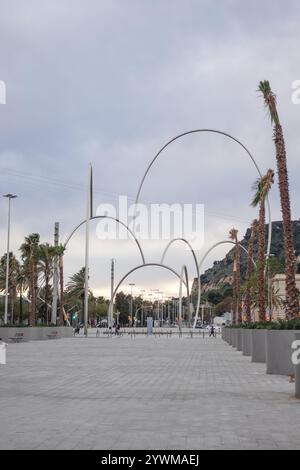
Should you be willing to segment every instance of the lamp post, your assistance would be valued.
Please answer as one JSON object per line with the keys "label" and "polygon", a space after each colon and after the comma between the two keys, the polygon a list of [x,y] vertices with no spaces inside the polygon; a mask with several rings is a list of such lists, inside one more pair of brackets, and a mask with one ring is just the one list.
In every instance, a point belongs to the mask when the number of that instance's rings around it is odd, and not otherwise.
{"label": "lamp post", "polygon": [[10,240],[10,224],[11,204],[11,200],[17,198],[17,195],[9,194],[5,194],[7,195],[2,196],[8,199],[8,222],[7,243],[7,251],[6,272],[6,284],[5,303],[5,307],[4,324],[7,324],[8,320],[8,299],[9,279],[9,260]]}
{"label": "lamp post", "polygon": [[135,283],[130,283],[129,286],[131,287],[131,291],[130,308],[130,314],[131,322],[131,326],[133,326],[133,288],[135,285]]}

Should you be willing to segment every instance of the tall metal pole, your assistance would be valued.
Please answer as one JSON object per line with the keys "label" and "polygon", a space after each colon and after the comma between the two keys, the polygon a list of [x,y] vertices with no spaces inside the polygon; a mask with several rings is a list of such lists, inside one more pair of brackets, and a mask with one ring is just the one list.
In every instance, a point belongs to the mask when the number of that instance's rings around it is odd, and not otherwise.
{"label": "tall metal pole", "polygon": [[85,244],[85,278],[84,301],[84,333],[87,337],[88,327],[88,305],[89,283],[89,248],[90,226],[90,221],[92,210],[92,167],[90,164],[90,170],[88,176],[88,182],[87,205],[86,225]]}
{"label": "tall metal pole", "polygon": [[[51,320],[51,324],[56,325],[57,319],[57,314],[58,292],[58,258],[57,254],[54,258],[53,267],[53,294],[52,303]],[[55,222],[54,235],[54,246],[57,247],[59,243],[59,222]]]}
{"label": "tall metal pole", "polygon": [[115,262],[113,258],[111,261],[111,302],[110,304],[111,306],[109,318],[109,326],[112,327],[113,325],[113,302],[114,284],[114,264]]}
{"label": "tall metal pole", "polygon": [[13,199],[17,197],[17,195],[7,194],[2,197],[4,197],[8,198],[8,219],[7,240],[7,250],[6,271],[6,286],[5,291],[6,289],[5,298],[5,309],[4,320],[4,324],[8,324],[8,302],[9,278],[10,252],[10,227],[11,205],[11,199]]}

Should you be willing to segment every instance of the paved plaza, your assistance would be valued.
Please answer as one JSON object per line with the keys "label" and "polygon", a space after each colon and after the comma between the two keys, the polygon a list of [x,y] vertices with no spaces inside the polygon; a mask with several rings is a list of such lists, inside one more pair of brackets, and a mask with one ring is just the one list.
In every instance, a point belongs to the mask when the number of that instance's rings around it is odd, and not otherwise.
{"label": "paved plaza", "polygon": [[265,365],[251,364],[250,360],[234,350],[220,339],[206,338],[155,338],[123,336],[119,338],[75,338],[8,345],[8,364],[0,367],[1,387],[0,404],[0,449],[229,449],[279,449],[300,448],[300,402],[293,398],[294,387],[286,377],[265,375]]}

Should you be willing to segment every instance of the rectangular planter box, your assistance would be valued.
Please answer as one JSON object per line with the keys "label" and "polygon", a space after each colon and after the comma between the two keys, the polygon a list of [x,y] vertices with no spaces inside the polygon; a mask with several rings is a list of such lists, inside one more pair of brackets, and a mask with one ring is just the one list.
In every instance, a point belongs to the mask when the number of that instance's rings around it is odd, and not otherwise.
{"label": "rectangular planter box", "polygon": [[230,328],[228,328],[228,334],[227,332],[228,336],[228,341],[227,341],[229,345],[232,345],[232,338],[233,334],[232,331],[234,331]]}
{"label": "rectangular planter box", "polygon": [[233,348],[236,348],[237,346],[237,329],[233,328],[232,331],[232,335],[231,344]]}
{"label": "rectangular planter box", "polygon": [[252,362],[257,363],[265,363],[266,361],[266,334],[267,330],[260,330],[256,329],[258,330],[251,330],[251,342],[252,358]]}
{"label": "rectangular planter box", "polygon": [[15,338],[15,335],[18,334],[23,334],[24,341],[29,341],[29,328],[25,328],[4,327],[0,328],[0,337],[4,342],[10,341],[11,338]]}
{"label": "rectangular planter box", "polygon": [[10,341],[10,339],[15,337],[16,333],[23,333],[23,341],[30,341],[47,340],[53,338],[58,339],[73,336],[73,327],[32,327],[22,328],[6,327],[4,328],[0,328],[0,337],[4,341]]}
{"label": "rectangular planter box", "polygon": [[266,337],[266,352],[267,374],[285,375],[287,376],[295,373],[295,367],[292,361],[292,344],[295,339],[295,333],[300,333],[300,331],[290,330],[268,330]]}
{"label": "rectangular planter box", "polygon": [[236,346],[238,351],[242,351],[242,341],[243,329],[237,329],[237,344]]}
{"label": "rectangular planter box", "polygon": [[244,356],[252,356],[252,350],[251,331],[253,330],[245,329],[244,328],[242,335],[242,351]]}

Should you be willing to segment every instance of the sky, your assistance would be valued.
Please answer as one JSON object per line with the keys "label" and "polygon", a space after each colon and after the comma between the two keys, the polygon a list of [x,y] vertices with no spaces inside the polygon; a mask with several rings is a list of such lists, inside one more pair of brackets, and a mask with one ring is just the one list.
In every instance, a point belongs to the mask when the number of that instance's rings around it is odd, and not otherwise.
{"label": "sky", "polygon": [[[94,206],[105,203],[116,204],[119,195],[126,195],[133,203],[143,173],[158,150],[174,136],[193,129],[210,128],[228,132],[244,143],[254,156],[262,172],[276,166],[271,124],[257,89],[260,80],[268,79],[278,98],[278,108],[286,137],[293,219],[298,219],[300,214],[298,172],[300,141],[299,125],[300,106],[292,103],[292,83],[300,79],[299,60],[300,38],[300,5],[298,1],[265,0],[261,1],[224,0],[220,2],[199,0],[0,0],[0,79],[7,84],[6,105],[0,105],[0,185],[2,194],[15,193],[19,198],[13,201],[11,247],[16,253],[25,236],[33,232],[40,233],[42,242],[53,241],[54,221],[59,221],[62,242],[85,217],[88,167],[92,162],[94,178]],[[195,134],[176,141],[163,152],[150,171],[143,187],[140,200],[146,203],[181,203],[204,204],[204,245],[198,258],[214,243],[228,238],[228,232],[235,225],[241,238],[257,213],[250,205],[253,182],[258,176],[252,161],[238,145],[219,135]],[[121,279],[126,272],[141,263],[139,252],[132,241],[104,241],[97,238],[95,220],[91,225],[91,242],[90,283],[97,295],[109,295],[111,257],[116,259],[116,280]],[[135,283],[134,291],[158,289],[168,295],[178,295],[178,280],[170,273],[154,267],[133,273],[124,283],[123,289],[129,291],[129,283]],[[66,279],[84,265],[84,226],[70,240],[65,258]],[[180,273],[183,264],[187,265],[191,279],[196,275],[192,255],[179,243],[175,243],[166,257],[166,263]],[[166,241],[145,241],[143,245],[147,262],[159,262]],[[0,198],[0,252],[6,252],[7,200]],[[277,179],[270,196],[273,220],[281,219]],[[202,269],[210,267],[214,260],[221,259],[228,250],[228,246],[221,246],[209,255]]]}

